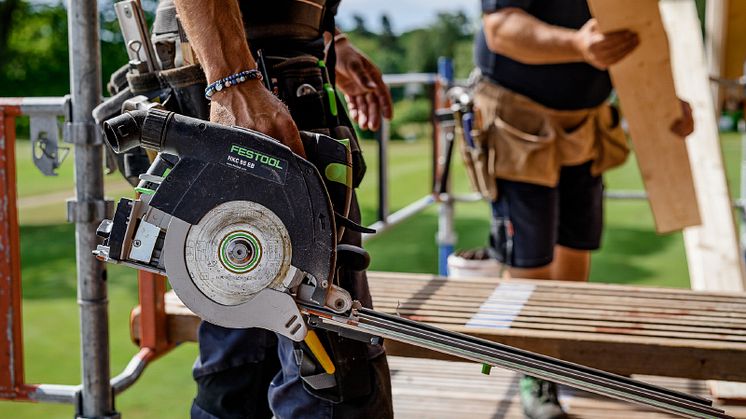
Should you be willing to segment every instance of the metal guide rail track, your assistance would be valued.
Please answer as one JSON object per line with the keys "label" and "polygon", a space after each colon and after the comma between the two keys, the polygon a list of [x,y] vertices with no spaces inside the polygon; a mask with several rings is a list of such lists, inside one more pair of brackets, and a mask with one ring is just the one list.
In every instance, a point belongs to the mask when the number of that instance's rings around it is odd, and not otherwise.
{"label": "metal guide rail track", "polygon": [[669,413],[691,418],[732,418],[723,411],[713,406],[710,400],[663,388],[625,377],[523,350],[460,333],[448,331],[425,324],[363,308],[354,309],[351,316],[340,315],[329,310],[302,304],[301,311],[309,317],[309,324],[318,328],[381,337],[437,351],[492,366],[504,368],[616,399],[649,406]]}

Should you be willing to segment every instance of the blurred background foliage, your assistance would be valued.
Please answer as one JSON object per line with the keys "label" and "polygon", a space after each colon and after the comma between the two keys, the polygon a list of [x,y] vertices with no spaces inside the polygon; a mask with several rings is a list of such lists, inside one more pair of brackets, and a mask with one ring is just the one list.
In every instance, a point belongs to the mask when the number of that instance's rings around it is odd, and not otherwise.
{"label": "blurred background foliage", "polygon": [[[61,96],[69,93],[69,81],[66,8],[63,2],[38,2],[18,0],[1,0],[0,5],[0,97],[27,96]],[[392,17],[384,14],[377,19],[355,15],[349,27],[343,27],[350,39],[376,63],[384,73],[433,72],[437,71],[437,59],[441,56],[454,57],[457,78],[465,78],[472,69],[472,38],[477,26],[464,12],[440,12],[429,25],[397,34],[392,27]],[[393,92],[396,100],[395,115],[391,131],[394,139],[409,138],[420,133],[421,128],[414,126],[430,120],[428,91],[399,88]],[[102,84],[107,82],[111,73],[128,61],[112,4],[114,0],[100,0],[99,5],[101,29]],[[157,1],[144,0],[142,4],[151,20]],[[380,28],[377,32],[370,30],[369,26]],[[24,132],[24,126],[19,126],[20,132]]]}

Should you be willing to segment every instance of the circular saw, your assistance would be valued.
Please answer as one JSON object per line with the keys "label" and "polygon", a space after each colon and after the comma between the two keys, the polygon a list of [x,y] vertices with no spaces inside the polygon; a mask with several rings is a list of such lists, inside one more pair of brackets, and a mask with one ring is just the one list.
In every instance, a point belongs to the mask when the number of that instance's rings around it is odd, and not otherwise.
{"label": "circular saw", "polygon": [[335,214],[329,192],[336,189],[339,201],[349,199],[350,158],[347,144],[319,134],[304,134],[304,141],[316,164],[295,155],[286,147],[258,132],[213,124],[158,109],[128,112],[105,123],[105,137],[115,151],[122,152],[141,145],[160,152],[147,173],[141,176],[138,199],[121,199],[113,218],[102,223],[98,233],[107,239],[95,252],[99,258],[167,275],[174,290],[183,303],[207,322],[230,328],[260,327],[275,331],[296,341],[303,340],[309,331],[298,307],[299,301],[341,313],[350,309],[353,303],[349,293],[334,284],[337,254],[337,220],[344,219],[344,224],[353,224],[341,214]]}

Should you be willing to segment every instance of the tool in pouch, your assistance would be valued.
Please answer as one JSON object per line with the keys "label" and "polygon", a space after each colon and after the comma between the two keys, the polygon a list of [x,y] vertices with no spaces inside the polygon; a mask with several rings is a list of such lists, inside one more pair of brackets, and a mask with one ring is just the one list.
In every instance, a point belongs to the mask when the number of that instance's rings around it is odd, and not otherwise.
{"label": "tool in pouch", "polygon": [[[94,252],[100,259],[166,275],[173,288],[186,306],[206,321],[229,328],[262,327],[297,341],[306,341],[329,374],[334,368],[314,342],[313,329],[329,330],[350,338],[370,342],[382,337],[426,348],[489,365],[498,366],[615,398],[643,404],[687,417],[729,417],[708,401],[608,373],[363,308],[347,291],[334,285],[338,257],[348,250],[337,247],[336,220],[323,178],[316,166],[267,136],[247,129],[222,126],[155,108],[128,112],[105,123],[105,138],[118,153],[138,146],[162,152],[142,181],[152,193],[142,194],[138,200],[121,199],[112,220],[103,221],[98,232],[107,240]],[[316,141],[345,147],[337,141],[316,133]],[[359,255],[358,269],[365,269],[368,260],[363,250]],[[161,157],[169,155],[179,158],[175,165]]]}
{"label": "tool in pouch", "polygon": [[480,112],[474,105],[472,92],[468,89],[460,86],[450,88],[447,95],[452,105],[450,109],[456,121],[456,125],[461,134],[461,140],[459,146],[464,166],[473,190],[481,194],[483,198],[489,201],[495,201],[497,197],[497,186],[494,176],[490,173],[489,166],[490,159],[495,159],[491,154],[495,150],[489,143],[490,139],[481,130],[482,123]]}

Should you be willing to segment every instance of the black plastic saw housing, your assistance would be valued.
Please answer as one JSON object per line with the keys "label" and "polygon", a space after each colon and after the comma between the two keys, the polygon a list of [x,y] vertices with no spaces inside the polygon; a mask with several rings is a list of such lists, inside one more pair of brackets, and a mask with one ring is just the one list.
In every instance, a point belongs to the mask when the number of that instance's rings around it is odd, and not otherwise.
{"label": "black plastic saw housing", "polygon": [[190,224],[195,225],[212,209],[225,202],[241,200],[256,202],[273,211],[283,222],[290,236],[292,248],[292,265],[320,280],[331,280],[334,272],[336,243],[336,231],[333,211],[324,183],[315,166],[272,138],[256,131],[216,124],[157,109],[132,111],[107,121],[104,125],[105,138],[116,152],[121,153],[138,146],[179,156],[179,160],[160,185],[151,199],[150,205]]}

